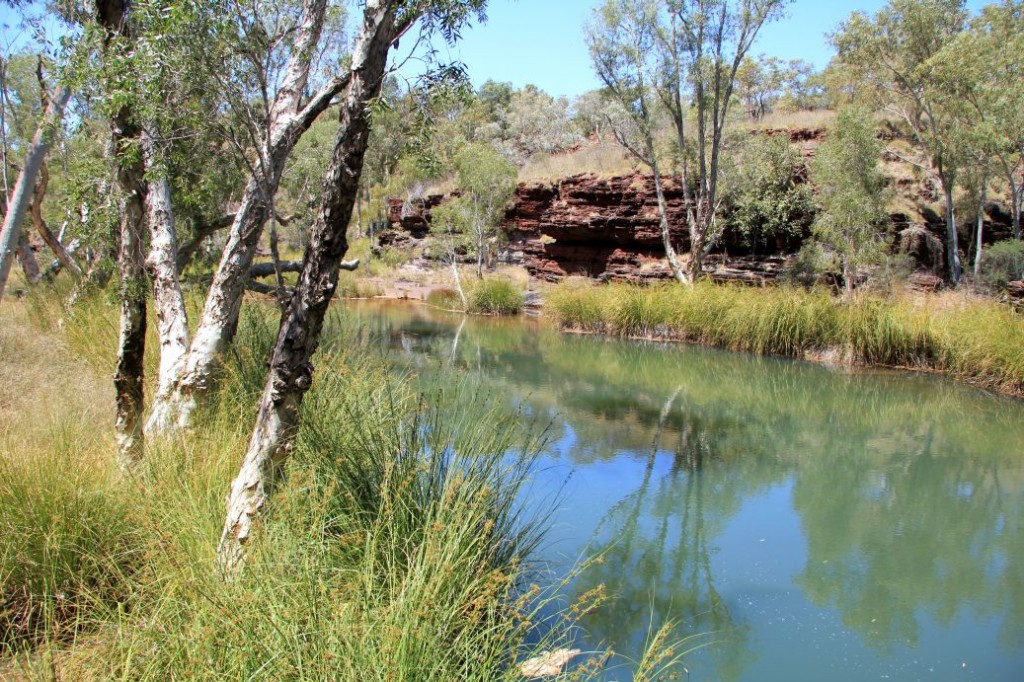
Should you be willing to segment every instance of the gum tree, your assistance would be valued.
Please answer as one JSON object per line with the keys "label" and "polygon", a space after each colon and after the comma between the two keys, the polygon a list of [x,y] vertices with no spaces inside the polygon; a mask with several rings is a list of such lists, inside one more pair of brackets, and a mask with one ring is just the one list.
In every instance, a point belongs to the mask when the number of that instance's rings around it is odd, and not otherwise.
{"label": "gum tree", "polygon": [[831,38],[848,82],[857,83],[859,95],[873,104],[880,104],[904,124],[915,142],[924,152],[924,160],[918,160],[890,150],[937,179],[942,189],[945,207],[947,276],[954,285],[959,283],[962,273],[955,214],[954,193],[965,158],[965,121],[957,112],[959,105],[948,98],[949,91],[936,75],[934,59],[964,31],[967,17],[963,0],[892,0],[872,17],[860,12],[853,13]]}
{"label": "gum tree", "polygon": [[[716,245],[724,227],[718,220],[720,197],[719,187],[724,133],[740,67],[763,25],[780,17],[788,0],[609,0],[595,12],[594,21],[587,28],[587,40],[594,67],[603,84],[627,112],[631,133],[618,126],[615,133],[620,142],[653,172],[663,242],[674,276],[683,284],[691,284],[702,275],[704,259]],[[690,251],[686,270],[681,265],[671,238],[662,178],[662,166],[655,146],[655,110],[660,107],[668,116],[674,136],[674,177],[685,199]]]}
{"label": "gum tree", "polygon": [[294,447],[303,397],[311,386],[314,368],[311,361],[319,343],[324,317],[336,288],[339,270],[348,247],[346,234],[357,196],[370,130],[372,108],[380,93],[386,72],[389,49],[418,22],[426,33],[438,33],[453,42],[462,26],[474,16],[482,17],[485,0],[366,0],[356,28],[356,40],[345,76],[346,84],[339,107],[339,126],[333,152],[323,177],[321,197],[314,216],[298,282],[283,314],[254,428],[239,474],[232,484],[217,558],[226,577],[231,578],[238,574],[255,521],[265,512],[271,491]]}
{"label": "gum tree", "polygon": [[945,96],[944,104],[958,113],[965,126],[970,128],[969,143],[973,158],[979,163],[990,167],[984,171],[1000,178],[1006,183],[1008,203],[1012,217],[1014,239],[1021,240],[1021,212],[1024,201],[1024,181],[1020,178],[1024,167],[1024,90],[1019,86],[1024,78],[1024,6],[1011,0],[984,6],[980,15],[972,21],[969,30],[959,35],[930,62],[941,92]]}
{"label": "gum tree", "polygon": [[886,250],[885,227],[889,221],[886,206],[886,179],[878,167],[883,145],[877,139],[872,118],[863,110],[845,109],[838,113],[834,129],[826,141],[818,149],[811,165],[812,179],[819,188],[818,199],[820,211],[811,228],[815,239],[824,245],[839,263],[847,296],[852,294],[858,268],[881,257]]}
{"label": "gum tree", "polygon": [[330,16],[328,0],[303,0],[298,8],[292,2],[276,6],[269,18],[240,4],[232,4],[239,33],[230,38],[230,61],[225,67],[224,93],[242,123],[237,131],[228,135],[247,157],[250,171],[195,332],[171,388],[156,397],[148,426],[155,433],[165,433],[189,426],[200,395],[212,387],[221,357],[235,335],[243,295],[259,240],[273,209],[273,202],[289,156],[301,137],[347,85],[352,75],[346,69],[322,79],[314,91],[313,68],[327,49],[325,43],[339,38],[335,35],[324,37],[324,25]]}

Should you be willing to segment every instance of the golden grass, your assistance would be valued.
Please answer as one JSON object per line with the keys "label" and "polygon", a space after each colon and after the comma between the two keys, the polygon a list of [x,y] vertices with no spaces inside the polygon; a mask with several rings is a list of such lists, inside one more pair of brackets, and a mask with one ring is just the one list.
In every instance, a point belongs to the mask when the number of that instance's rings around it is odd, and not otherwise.
{"label": "golden grass", "polygon": [[770,113],[756,121],[745,118],[732,123],[730,127],[741,130],[778,129],[794,130],[811,129],[829,129],[833,124],[836,112],[827,110],[803,110],[790,112],[778,111]]}
{"label": "golden grass", "polygon": [[933,296],[886,298],[863,294],[851,300],[833,298],[824,292],[791,288],[757,289],[703,283],[691,288],[669,285],[641,288],[625,285],[596,286],[572,282],[555,287],[548,297],[550,313],[562,328],[624,336],[664,338],[755,353],[813,359],[830,359],[856,364],[918,369],[941,373],[962,381],[1007,394],[1024,396],[1024,319],[1002,304],[956,293]]}
{"label": "golden grass", "polygon": [[576,151],[546,156],[536,156],[530,159],[519,172],[519,181],[528,183],[557,181],[562,178],[582,173],[592,173],[603,178],[633,174],[639,170],[639,162],[618,144],[612,141],[602,141],[597,143],[588,143]]}
{"label": "golden grass", "polygon": [[63,340],[57,336],[43,333],[31,318],[33,311],[24,299],[5,298],[0,308],[0,434],[4,447],[13,450],[37,439],[57,425],[80,420],[97,424],[111,421],[113,413],[113,386],[111,382],[90,371],[86,363],[71,353]]}

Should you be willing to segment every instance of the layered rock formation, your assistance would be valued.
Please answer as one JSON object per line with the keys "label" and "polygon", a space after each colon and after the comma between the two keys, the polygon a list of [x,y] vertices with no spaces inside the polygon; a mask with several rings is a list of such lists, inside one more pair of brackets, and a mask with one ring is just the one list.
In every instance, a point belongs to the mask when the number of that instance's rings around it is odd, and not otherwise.
{"label": "layered rock formation", "polygon": [[[665,258],[653,181],[650,176],[634,175],[602,179],[585,173],[553,183],[521,184],[517,189],[515,200],[502,225],[507,237],[507,254],[510,259],[525,266],[533,276],[549,281],[557,281],[567,276],[580,275],[604,280],[649,281],[672,277]],[[798,243],[780,241],[766,253],[753,257],[740,242],[726,234],[718,252],[710,257],[707,264],[708,272],[716,279],[750,281],[773,279],[781,268],[782,256],[798,248]],[[431,210],[446,199],[440,195],[431,195],[418,202],[389,201],[390,231],[381,235],[379,243],[383,246],[409,248],[428,235]],[[690,248],[682,195],[677,185],[666,179],[664,190],[670,220],[672,242],[682,255]]]}
{"label": "layered rock formation", "polygon": [[[671,278],[661,239],[658,212],[652,177],[640,174],[607,178],[584,173],[552,182],[521,184],[502,225],[507,237],[506,259],[524,265],[533,276],[552,282],[574,274],[605,280],[642,282]],[[892,190],[900,198],[899,211],[891,215],[894,247],[909,255],[921,270],[942,274],[944,261],[943,218],[930,208],[940,200],[937,184],[904,171],[890,178]],[[787,257],[797,252],[807,235],[780,235],[753,252],[740,235],[727,231],[705,264],[705,271],[714,279],[760,283],[777,278]],[[389,201],[390,229],[379,236],[379,245],[410,250],[428,240],[431,211],[448,197],[441,195],[430,195],[415,202]],[[689,242],[681,191],[670,179],[664,181],[673,244],[682,256],[688,254]],[[804,159],[811,159],[825,132],[819,128],[754,130],[751,135],[786,135]],[[986,207],[985,244],[1010,237],[1010,217],[993,202]],[[961,237],[963,249],[970,249],[970,225]],[[806,166],[800,166],[797,182],[807,182]],[[888,155],[883,160],[891,165],[900,159]],[[887,130],[881,137],[889,140],[895,133]]]}

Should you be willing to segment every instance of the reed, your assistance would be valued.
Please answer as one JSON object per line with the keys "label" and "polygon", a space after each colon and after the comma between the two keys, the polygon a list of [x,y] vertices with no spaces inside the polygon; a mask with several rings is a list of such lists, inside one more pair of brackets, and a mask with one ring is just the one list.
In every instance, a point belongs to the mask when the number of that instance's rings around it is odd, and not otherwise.
{"label": "reed", "polygon": [[850,299],[836,298],[825,292],[788,287],[760,289],[704,283],[693,287],[666,285],[639,287],[617,284],[598,286],[571,281],[557,286],[548,294],[548,308],[554,321],[564,329],[624,336],[683,341],[760,354],[825,359],[834,362],[938,371],[956,379],[1012,395],[1024,395],[1024,320],[1007,306],[958,294],[913,298],[897,298],[863,295]]}
{"label": "reed", "polygon": [[511,281],[502,277],[490,277],[475,283],[468,295],[469,301],[468,311],[472,313],[498,315],[515,315],[522,311],[524,304],[524,296],[521,290]]}

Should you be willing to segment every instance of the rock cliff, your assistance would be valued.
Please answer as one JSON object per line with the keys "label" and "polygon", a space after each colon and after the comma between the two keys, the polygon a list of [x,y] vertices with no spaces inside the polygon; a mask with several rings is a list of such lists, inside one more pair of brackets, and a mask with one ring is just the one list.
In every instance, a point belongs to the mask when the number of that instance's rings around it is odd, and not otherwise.
{"label": "rock cliff", "polygon": [[[642,175],[600,178],[586,173],[550,183],[519,184],[513,204],[502,223],[507,239],[507,257],[525,266],[533,276],[552,282],[573,275],[620,281],[649,281],[672,276],[664,257],[653,178]],[[781,241],[766,253],[755,256],[727,233],[718,252],[708,259],[708,270],[715,279],[757,281],[776,278],[785,254],[793,252],[800,244]],[[390,230],[379,237],[381,246],[408,248],[427,236],[431,211],[446,199],[441,195],[431,195],[418,202],[389,201]],[[689,247],[682,196],[678,186],[667,180],[664,189],[670,219],[672,240],[678,250],[684,254]]]}

